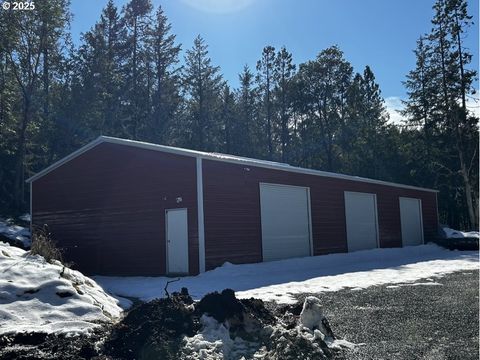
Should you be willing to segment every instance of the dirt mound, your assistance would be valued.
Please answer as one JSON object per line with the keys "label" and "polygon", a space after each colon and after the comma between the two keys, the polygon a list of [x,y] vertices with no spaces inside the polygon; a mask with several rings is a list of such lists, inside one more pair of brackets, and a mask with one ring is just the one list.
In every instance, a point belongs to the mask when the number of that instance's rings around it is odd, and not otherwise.
{"label": "dirt mound", "polygon": [[183,336],[193,336],[200,328],[199,319],[194,313],[193,301],[185,290],[180,293],[174,293],[168,298],[154,300],[150,302],[141,304],[132,309],[122,321],[116,325],[104,345],[105,353],[116,358],[129,359],[177,359],[176,354],[180,349]]}
{"label": "dirt mound", "polygon": [[233,290],[226,289],[220,293],[216,292],[208,294],[197,303],[193,302],[186,289],[182,289],[182,293],[173,293],[171,297],[142,304],[131,310],[122,322],[116,326],[109,339],[105,342],[104,351],[107,356],[123,359],[241,359],[263,358],[268,359],[331,359],[335,353],[326,342],[335,340],[330,328],[326,331],[328,323],[323,315],[318,299],[311,297],[305,303],[283,309],[283,313],[274,313],[266,308],[264,302],[258,299],[237,299]]}
{"label": "dirt mound", "polygon": [[5,360],[27,360],[42,359],[55,360],[59,359],[70,360],[93,359],[93,358],[102,359],[107,359],[101,356],[97,344],[101,342],[108,330],[105,327],[100,329],[96,329],[88,336],[83,335],[79,336],[70,336],[63,334],[25,333],[20,333],[13,336],[4,336],[0,337],[0,359]]}
{"label": "dirt mound", "polygon": [[207,294],[201,299],[196,307],[197,313],[202,314],[206,314],[212,317],[219,322],[224,322],[228,318],[235,318],[233,317],[243,318],[243,312],[244,308],[241,302],[237,299],[236,299],[234,291],[230,289],[225,289],[220,293],[216,292]]}
{"label": "dirt mound", "polygon": [[335,346],[335,338],[322,311],[320,301],[314,297],[309,297],[302,303],[272,311],[259,299],[237,299],[231,289],[208,294],[195,304],[185,288],[179,293],[173,293],[170,297],[136,305],[121,321],[111,328],[99,328],[91,335],[74,337],[40,334],[17,334],[16,336],[0,338],[0,359],[135,359],[142,360],[151,359],[174,360],[218,359],[227,360],[250,359],[332,359],[344,351]]}

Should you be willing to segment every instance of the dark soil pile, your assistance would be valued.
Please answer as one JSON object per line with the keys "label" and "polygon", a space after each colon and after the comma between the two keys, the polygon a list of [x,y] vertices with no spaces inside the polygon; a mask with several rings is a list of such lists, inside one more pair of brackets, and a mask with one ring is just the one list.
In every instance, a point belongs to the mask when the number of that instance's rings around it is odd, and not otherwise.
{"label": "dark soil pile", "polygon": [[106,357],[100,357],[96,344],[103,339],[108,331],[106,328],[95,330],[90,336],[70,336],[39,333],[21,333],[14,336],[6,336],[0,337],[0,359],[5,360],[11,360],[56,359],[72,360],[83,359],[91,359],[95,358],[102,359]]}
{"label": "dark soil pile", "polygon": [[264,303],[257,299],[236,299],[233,289],[225,289],[220,293],[216,292],[208,294],[195,304],[185,288],[181,293],[174,293],[168,298],[155,300],[148,303],[141,304],[132,309],[122,322],[115,326],[110,336],[105,342],[104,353],[115,358],[130,359],[178,359],[184,336],[193,337],[201,328],[200,319],[203,314],[213,317],[220,323],[228,321],[232,338],[239,336],[245,339],[253,330],[258,331],[267,324],[275,324],[276,320],[275,316],[265,308]]}
{"label": "dark soil pile", "polygon": [[[69,337],[56,335],[36,334],[19,334],[15,336],[0,338],[0,359],[132,359],[144,360],[149,359],[171,360],[198,358],[195,353],[188,355],[181,350],[185,348],[185,337],[191,338],[204,331],[201,321],[202,316],[209,316],[225,326],[231,339],[241,338],[245,343],[253,344],[253,351],[245,355],[249,358],[257,351],[266,359],[332,359],[333,354],[324,341],[316,338],[311,334],[304,335],[297,326],[302,304],[283,308],[278,312],[267,309],[260,299],[237,299],[231,289],[208,294],[195,304],[185,288],[179,293],[173,293],[170,297],[136,305],[119,323],[109,328],[103,328],[96,331],[90,336]],[[205,359],[219,358],[234,359],[230,355],[221,352]]]}
{"label": "dark soil pile", "polygon": [[122,321],[115,326],[110,336],[106,341],[104,347],[105,354],[115,358],[130,359],[177,359],[176,355],[180,349],[183,336],[192,336],[200,329],[199,318],[194,313],[193,301],[185,289],[180,293],[173,293],[169,298],[159,299],[139,305],[132,309]]}

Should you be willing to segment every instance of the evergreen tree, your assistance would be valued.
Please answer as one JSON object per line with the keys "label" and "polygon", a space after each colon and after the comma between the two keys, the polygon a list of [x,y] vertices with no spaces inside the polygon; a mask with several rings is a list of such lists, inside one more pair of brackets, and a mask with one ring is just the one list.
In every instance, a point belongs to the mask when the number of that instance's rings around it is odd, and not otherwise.
{"label": "evergreen tree", "polygon": [[264,139],[260,139],[261,131],[258,120],[258,95],[257,91],[254,87],[254,75],[246,64],[243,70],[239,77],[240,83],[240,87],[237,91],[236,95],[237,111],[237,122],[235,134],[235,138],[238,144],[238,154],[241,155],[252,157],[260,156],[261,152],[259,143]]}
{"label": "evergreen tree", "polygon": [[221,92],[224,84],[218,67],[212,65],[211,60],[208,55],[208,48],[203,39],[197,35],[192,49],[187,50],[185,58],[185,65],[182,76],[183,91],[185,95],[186,107],[184,117],[184,138],[182,143],[195,149],[220,151],[222,140],[221,121],[220,116]]}
{"label": "evergreen tree", "polygon": [[440,219],[455,227],[478,227],[478,119],[466,108],[476,74],[471,65],[472,57],[463,42],[471,25],[466,0],[436,0],[432,31],[419,39],[415,53],[418,61],[404,83],[408,93],[404,112],[407,122],[401,125],[389,124],[379,86],[370,67],[354,75],[352,67],[338,47],[333,46],[320,52],[316,59],[300,64],[297,73],[290,54],[284,47],[277,52],[270,46],[264,47],[255,76],[247,66],[240,75],[240,87],[233,92],[223,81],[219,68],[212,65],[207,46],[200,36],[195,39],[193,48],[186,51],[184,68],[178,66],[180,47],[161,7],[154,15],[151,0],[130,0],[119,14],[113,0],[109,0],[98,21],[82,38],[81,46],[74,48],[68,33],[70,17],[67,0],[45,0],[36,12],[0,11],[0,179],[0,211],[8,213],[26,210],[24,179],[101,134],[158,142],[211,151],[218,151],[259,158],[277,159],[301,166],[342,172],[439,189]]}
{"label": "evergreen tree", "polygon": [[290,99],[291,97],[289,93],[295,69],[295,66],[292,61],[292,54],[287,51],[283,46],[276,56],[273,71],[275,82],[275,101],[277,105],[279,126],[281,150],[281,158],[282,162],[287,162],[287,155],[290,145],[290,124],[292,108]]}
{"label": "evergreen tree", "polygon": [[339,156],[341,145],[337,140],[341,132],[342,125],[346,120],[346,106],[347,94],[352,78],[352,66],[343,58],[343,54],[338,47],[334,46],[320,52],[315,61],[310,61],[300,66],[297,80],[303,90],[301,94],[301,101],[296,103],[301,107],[297,110],[304,116],[302,133],[303,145],[307,147],[303,152],[305,157],[310,158],[307,162],[311,166],[325,169],[332,172],[339,168]]}
{"label": "evergreen tree", "polygon": [[[405,107],[402,113],[408,120],[406,125],[411,128],[410,132],[411,136],[408,140],[417,145],[410,150],[409,162],[416,164],[411,173],[415,172],[414,177],[420,186],[429,186],[438,187],[438,180],[435,175],[436,171],[435,164],[438,158],[440,122],[434,107],[438,97],[438,89],[440,86],[437,75],[437,70],[436,66],[432,66],[432,48],[429,43],[424,37],[420,37],[417,42],[417,46],[414,52],[416,56],[416,68],[409,72],[406,80],[403,84],[407,89],[407,93],[409,100],[404,102]],[[431,179],[435,177],[435,182],[431,183],[421,182],[421,179]]]}
{"label": "evergreen tree", "polygon": [[[12,186],[9,190],[13,198],[13,209],[20,212],[25,205],[25,191],[24,184],[26,168],[26,160],[35,131],[43,122],[47,123],[51,120],[50,107],[51,100],[50,91],[50,85],[54,80],[53,76],[60,65],[63,55],[61,47],[67,40],[67,34],[66,30],[69,24],[70,16],[68,9],[69,4],[68,0],[50,0],[42,3],[41,11],[18,11],[10,10],[0,12],[0,21],[2,34],[1,43],[1,53],[3,61],[3,69],[5,76],[13,75],[14,81],[9,85],[14,86],[8,91],[15,91],[19,96],[14,99],[10,97],[9,109],[18,108],[22,109],[9,119],[13,123],[15,134],[13,149],[13,179]],[[2,91],[4,97],[9,95],[6,91]]]}
{"label": "evergreen tree", "polygon": [[238,133],[238,125],[236,117],[236,109],[235,98],[234,94],[230,89],[228,85],[225,85],[223,88],[221,100],[221,113],[220,115],[223,122],[224,138],[224,144],[223,151],[228,154],[239,154],[241,150],[240,145],[236,136]]}
{"label": "evergreen tree", "polygon": [[[468,94],[473,92],[472,82],[477,72],[468,68],[472,55],[464,48],[462,35],[471,24],[471,18],[467,13],[467,5],[465,0],[438,0],[434,6],[435,15],[432,20],[433,28],[426,38],[427,45],[422,38],[417,47],[417,66],[409,75],[405,84],[409,92],[405,114],[409,116],[409,122],[413,125],[422,124],[421,135],[425,140],[425,148],[429,149],[429,156],[432,160],[433,166],[432,171],[441,174],[438,186],[445,187],[447,192],[455,192],[460,177],[464,194],[463,201],[454,200],[447,205],[456,207],[460,213],[462,208],[467,208],[468,217],[464,221],[468,227],[478,227],[478,134],[477,119],[468,112],[466,101]],[[431,178],[435,178],[432,173]]]}
{"label": "evergreen tree", "polygon": [[91,30],[83,34],[83,43],[80,47],[76,61],[76,71],[77,82],[73,90],[79,102],[78,111],[74,112],[78,115],[78,119],[89,132],[88,138],[103,135],[121,136],[125,135],[122,124],[122,107],[120,99],[124,89],[124,82],[122,81],[123,39],[125,35],[125,31],[117,10],[112,0],[110,0],[102,12],[100,19]]}
{"label": "evergreen tree", "polygon": [[148,48],[149,42],[149,36],[152,32],[152,7],[151,0],[131,0],[123,9],[123,19],[126,29],[126,34],[124,48],[124,58],[123,75],[127,85],[124,91],[123,103],[125,104],[123,116],[123,121],[126,134],[133,139],[138,139],[145,138],[145,134],[149,132],[145,128],[150,117],[151,107],[151,93],[153,74],[150,53]]}
{"label": "evergreen tree", "polygon": [[102,125],[102,133],[108,135],[118,135],[122,133],[121,128],[121,108],[120,97],[122,89],[121,69],[122,53],[123,47],[122,40],[125,35],[125,30],[122,23],[117,9],[112,0],[109,0],[106,7],[102,13],[100,23],[102,28],[106,51],[104,72],[101,77],[104,84],[103,94],[105,98],[105,102]]}
{"label": "evergreen tree", "polygon": [[361,152],[363,154],[362,159],[365,166],[365,176],[376,178],[380,177],[380,162],[382,151],[388,148],[381,145],[385,139],[385,134],[384,129],[387,119],[387,115],[383,99],[378,85],[375,80],[375,77],[369,66],[365,67],[361,83],[362,108],[362,112],[360,116],[361,126],[361,136],[364,141],[363,148]]}
{"label": "evergreen tree", "polygon": [[257,74],[256,79],[262,99],[262,116],[266,137],[267,153],[266,155],[269,160],[272,160],[274,156],[274,134],[273,103],[272,94],[274,87],[274,81],[273,76],[275,61],[275,48],[271,46],[267,46],[263,49],[261,58],[257,63]]}
{"label": "evergreen tree", "polygon": [[175,35],[171,34],[171,25],[168,21],[161,7],[156,11],[155,23],[150,36],[148,44],[152,55],[155,88],[153,96],[152,107],[152,114],[147,139],[154,142],[167,142],[166,133],[168,126],[174,126],[174,120],[179,107],[180,100],[179,87],[180,78],[178,72],[179,68],[174,66],[178,63],[178,57],[181,47],[175,44]]}

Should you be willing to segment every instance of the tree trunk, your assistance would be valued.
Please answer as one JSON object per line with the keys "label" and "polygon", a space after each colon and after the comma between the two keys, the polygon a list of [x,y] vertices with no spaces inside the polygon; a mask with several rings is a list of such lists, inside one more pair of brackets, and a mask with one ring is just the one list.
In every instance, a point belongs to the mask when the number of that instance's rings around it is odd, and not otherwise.
{"label": "tree trunk", "polygon": [[464,183],[464,187],[468,212],[469,224],[470,229],[474,228],[478,230],[478,218],[475,214],[474,204],[473,197],[473,187],[472,187],[467,166],[464,156],[460,141],[461,135],[460,129],[457,129],[457,138],[456,145],[459,158],[460,162],[460,173],[462,177]]}
{"label": "tree trunk", "polygon": [[[469,173],[463,152],[462,141],[462,130],[461,132],[459,121],[457,121],[456,127],[457,133],[457,139],[456,143],[460,162],[460,171],[465,187],[465,193],[470,225],[471,228],[478,229],[478,217],[476,214],[475,207],[473,201],[473,189],[470,180]],[[457,10],[455,8],[455,21],[457,28],[456,36],[458,51],[460,73],[461,89],[462,111],[459,120],[466,122],[467,115],[466,102],[466,92],[465,79],[462,48],[461,43],[460,30]]]}
{"label": "tree trunk", "polygon": [[21,211],[24,204],[24,163],[25,153],[26,131],[29,120],[30,114],[30,100],[27,95],[24,99],[24,104],[23,119],[20,130],[18,140],[18,146],[15,163],[15,171],[14,194],[14,205],[15,211]]}
{"label": "tree trunk", "polygon": [[272,134],[271,113],[270,92],[270,77],[268,68],[267,67],[266,84],[266,95],[267,117],[267,130],[268,152],[268,156],[269,160],[273,160],[273,147]]}
{"label": "tree trunk", "polygon": [[133,106],[132,123],[133,128],[132,131],[133,140],[137,140],[137,123],[138,119],[137,118],[138,114],[137,107],[137,95],[138,97],[137,88],[137,48],[138,36],[137,19],[135,16],[134,21],[133,44],[132,72],[133,78],[132,87],[133,91],[131,95],[133,101],[131,102]]}

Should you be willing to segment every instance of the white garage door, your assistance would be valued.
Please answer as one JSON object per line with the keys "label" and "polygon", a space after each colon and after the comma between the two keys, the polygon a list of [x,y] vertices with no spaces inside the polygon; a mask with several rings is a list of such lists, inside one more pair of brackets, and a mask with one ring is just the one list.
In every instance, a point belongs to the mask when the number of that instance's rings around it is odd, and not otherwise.
{"label": "white garage door", "polygon": [[348,251],[355,251],[376,248],[378,245],[377,222],[377,218],[376,199],[375,194],[351,192],[345,192],[345,204],[346,220]]}
{"label": "white garage door", "polygon": [[422,221],[421,202],[419,199],[411,198],[404,198],[399,198],[400,206],[401,223],[402,239],[403,246],[419,245],[423,243],[423,226]]}
{"label": "white garage door", "polygon": [[263,260],[268,261],[283,259],[287,258],[308,256],[311,254],[310,237],[309,192],[308,188],[273,184],[260,184],[261,219]]}

